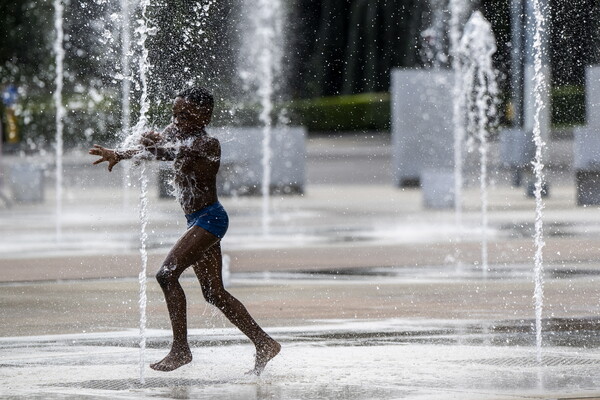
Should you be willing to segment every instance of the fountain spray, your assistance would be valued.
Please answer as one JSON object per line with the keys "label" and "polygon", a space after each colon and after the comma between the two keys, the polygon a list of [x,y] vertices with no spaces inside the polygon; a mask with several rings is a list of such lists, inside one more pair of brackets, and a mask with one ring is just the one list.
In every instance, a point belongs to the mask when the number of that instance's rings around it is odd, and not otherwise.
{"label": "fountain spray", "polygon": [[481,12],[475,11],[465,26],[459,49],[462,65],[463,99],[467,112],[467,132],[469,136],[467,143],[473,146],[477,141],[480,158],[480,188],[482,239],[481,260],[483,276],[487,278],[488,266],[488,240],[487,236],[488,224],[488,154],[489,150],[488,135],[497,114],[496,106],[498,94],[497,73],[493,65],[492,57],[497,49],[495,40],[490,23],[486,20]]}
{"label": "fountain spray", "polygon": [[[148,258],[146,246],[147,236],[146,230],[148,219],[148,177],[146,173],[146,165],[143,160],[139,178],[140,184],[140,202],[139,206],[140,228],[140,240],[141,270],[139,274],[139,282],[140,286],[139,295],[140,323],[140,361],[139,365],[140,373],[140,383],[145,384],[145,379],[144,371],[145,363],[146,333],[146,312],[147,298],[146,294],[147,274],[147,264]],[[146,46],[146,40],[150,30],[147,9],[151,0],[142,0],[140,4],[141,6],[141,18],[139,21],[139,26],[136,30],[138,37],[138,44],[141,49],[139,61],[140,79],[142,91],[140,100],[141,106],[139,119],[135,127],[133,136],[139,137],[148,127],[148,114],[150,106],[148,94],[149,52]]]}
{"label": "fountain spray", "polygon": [[542,192],[544,184],[543,163],[543,154],[545,146],[542,136],[542,113],[547,106],[544,101],[547,96],[548,87],[543,69],[544,43],[542,35],[546,27],[545,8],[539,0],[532,0],[534,29],[533,44],[534,72],[534,92],[535,100],[533,132],[533,139],[536,148],[533,166],[535,177],[535,186],[534,193],[536,206],[534,242],[535,246],[534,265],[535,285],[534,294],[535,306],[537,362],[541,365],[542,361],[542,323],[544,288],[543,275],[544,271],[543,264],[543,249],[545,245],[543,237],[543,221],[542,217],[544,206],[542,198]]}
{"label": "fountain spray", "polygon": [[263,200],[262,205],[262,226],[264,235],[269,234],[270,216],[271,160],[272,156],[271,144],[272,128],[272,116],[275,91],[275,81],[280,73],[283,47],[283,25],[284,15],[281,0],[260,0],[256,1],[244,0],[242,14],[248,27],[244,31],[241,60],[243,63],[240,72],[246,91],[254,90],[258,96],[260,107],[259,120],[262,125],[263,136],[262,147],[262,158],[263,176],[261,190]]}
{"label": "fountain spray", "polygon": [[[121,101],[122,110],[121,119],[121,128],[123,137],[129,133],[131,123],[130,110],[131,74],[130,56],[131,44],[131,19],[130,0],[121,0],[121,17],[122,21],[121,28],[121,61],[122,75],[121,90],[122,94]],[[131,184],[130,177],[131,164],[130,160],[122,160],[123,168],[123,206],[124,210],[128,208],[129,204],[129,188]]]}
{"label": "fountain spray", "polygon": [[65,58],[63,21],[64,7],[62,0],[54,0],[54,7],[55,13],[54,20],[55,32],[56,36],[53,48],[55,55],[56,72],[55,81],[55,91],[53,96],[56,110],[56,133],[55,137],[56,171],[56,241],[60,242],[62,234],[62,210],[63,168],[63,139],[64,119],[66,115],[66,110],[63,104],[62,91],[63,93],[64,65],[64,56]]}
{"label": "fountain spray", "polygon": [[454,105],[453,109],[454,149],[455,209],[455,219],[456,225],[459,230],[462,228],[462,201],[463,173],[463,145],[465,137],[465,118],[464,111],[465,109],[464,98],[461,94],[463,85],[461,79],[463,75],[461,71],[462,67],[459,53],[461,34],[461,25],[468,10],[467,3],[463,0],[449,0],[450,15],[449,31],[450,53],[452,60],[452,68],[454,72]]}

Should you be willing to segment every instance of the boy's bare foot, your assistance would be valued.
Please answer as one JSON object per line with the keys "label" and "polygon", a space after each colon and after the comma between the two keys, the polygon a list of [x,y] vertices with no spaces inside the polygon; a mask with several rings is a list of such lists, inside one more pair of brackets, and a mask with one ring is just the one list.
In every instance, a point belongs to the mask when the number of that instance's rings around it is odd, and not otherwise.
{"label": "boy's bare foot", "polygon": [[281,349],[281,345],[271,338],[268,342],[264,343],[260,349],[258,347],[256,352],[255,367],[253,370],[249,370],[247,374],[251,374],[260,375],[263,371],[267,363],[272,359],[279,353]]}
{"label": "boy's bare foot", "polygon": [[180,350],[176,351],[172,349],[171,351],[165,358],[158,362],[150,365],[152,369],[159,371],[167,372],[172,371],[192,361],[192,354],[188,347],[188,349]]}

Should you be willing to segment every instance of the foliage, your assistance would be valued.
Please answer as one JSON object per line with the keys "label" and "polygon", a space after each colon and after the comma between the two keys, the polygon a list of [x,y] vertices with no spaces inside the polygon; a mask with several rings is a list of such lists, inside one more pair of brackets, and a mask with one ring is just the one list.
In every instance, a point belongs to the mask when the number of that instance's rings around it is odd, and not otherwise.
{"label": "foliage", "polygon": [[304,125],[310,132],[335,131],[388,131],[390,126],[390,95],[386,93],[364,93],[366,94],[335,96],[294,101],[289,108],[293,123]]}
{"label": "foliage", "polygon": [[392,67],[419,65],[419,36],[423,26],[423,15],[427,9],[427,2],[419,0],[298,0],[297,12],[300,17],[296,25],[296,39],[291,44],[295,50],[295,73],[298,78],[293,81],[294,97],[312,97],[369,92],[385,91],[389,89],[389,72]]}
{"label": "foliage", "polygon": [[32,0],[12,1],[0,1],[0,15],[2,19],[0,26],[0,39],[3,43],[0,47],[0,86],[9,83],[26,83],[33,76],[37,77],[33,84],[42,87],[49,83],[52,75],[49,67],[51,58],[51,45],[48,41],[48,34],[52,28],[52,6],[50,2],[37,2]]}
{"label": "foliage", "polygon": [[584,86],[567,85],[554,88],[552,92],[552,101],[551,116],[553,125],[558,126],[584,125],[586,118],[585,95],[585,90]]}
{"label": "foliage", "polygon": [[[420,36],[430,17],[427,0],[291,0],[286,3],[290,9],[285,60],[291,97],[302,99],[288,104],[292,122],[306,124],[311,131],[389,130],[389,73],[391,68],[420,65]],[[201,84],[214,91],[217,103],[214,125],[252,123],[256,118],[256,106],[241,98],[235,88],[236,38],[241,32],[235,32],[240,13],[234,0],[153,0],[147,12],[153,29],[147,41],[151,65],[150,79],[151,123],[162,127],[170,118],[170,100],[184,85]],[[64,96],[68,111],[65,134],[66,146],[93,141],[117,141],[120,136],[120,85],[123,78],[120,62],[121,21],[118,1],[93,0],[65,1],[65,79]],[[51,96],[54,89],[54,56],[52,51],[54,10],[51,0],[0,0],[0,89],[9,82],[19,87],[20,100],[17,111],[25,142],[50,147],[53,142],[54,126],[54,107]],[[585,122],[584,67],[599,61],[600,3],[596,0],[551,1],[552,19],[550,43],[554,90],[551,121],[556,125],[580,124]],[[504,94],[509,93],[510,53],[509,0],[481,0],[476,2],[492,25],[499,49],[495,57]],[[134,121],[141,86],[134,80],[132,99]],[[140,18],[138,8],[132,23],[135,29]],[[139,56],[137,48],[131,56]]]}

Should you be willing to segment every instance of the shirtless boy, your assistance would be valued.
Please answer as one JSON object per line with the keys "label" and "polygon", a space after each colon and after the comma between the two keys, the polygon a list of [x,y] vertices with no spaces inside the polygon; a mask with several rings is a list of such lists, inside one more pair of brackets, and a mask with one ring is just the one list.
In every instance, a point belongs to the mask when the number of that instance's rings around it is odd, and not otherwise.
{"label": "shirtless boy", "polygon": [[160,361],[149,366],[156,371],[172,371],[192,361],[192,355],[187,338],[186,298],[178,279],[186,268],[192,267],[199,281],[206,301],[215,306],[252,341],[256,349],[255,368],[249,372],[259,375],[270,360],[278,354],[281,348],[280,344],[263,331],[240,302],[224,289],[222,278],[222,259],[220,243],[228,227],[228,215],[217,199],[216,177],[220,164],[221,151],[218,139],[208,136],[205,127],[211,120],[214,101],[212,95],[203,88],[194,87],[183,91],[175,98],[172,109],[172,123],[161,132],[150,132],[143,134],[140,140],[140,150],[111,150],[95,144],[88,154],[101,157],[92,164],[107,162],[109,172],[121,160],[136,156],[173,161],[175,191],[187,220],[188,229],[171,249],[156,276],[165,296],[173,333],[172,347],[168,355]]}

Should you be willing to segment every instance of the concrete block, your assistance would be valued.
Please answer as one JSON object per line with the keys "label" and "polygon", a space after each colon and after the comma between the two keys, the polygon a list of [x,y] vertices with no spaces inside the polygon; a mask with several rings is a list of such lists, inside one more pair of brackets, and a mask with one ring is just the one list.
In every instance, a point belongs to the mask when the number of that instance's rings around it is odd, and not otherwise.
{"label": "concrete block", "polygon": [[[249,195],[261,193],[263,174],[263,129],[259,127],[224,127],[211,129],[211,133],[218,137],[221,142],[222,152],[221,166],[218,178],[219,189],[221,195]],[[271,176],[270,193],[303,193],[305,184],[306,138],[306,130],[302,127],[287,127],[273,127],[271,134]]]}
{"label": "concrete block", "polygon": [[577,205],[600,205],[600,128],[581,127],[574,130],[574,140],[573,145],[574,149],[574,159],[573,164],[575,172]]}
{"label": "concrete block", "polygon": [[44,201],[44,188],[45,180],[43,167],[39,165],[23,163],[12,165],[9,170],[9,185],[15,202],[30,203],[38,203]]}
{"label": "concrete block", "polygon": [[594,171],[600,171],[600,127],[596,128],[596,129],[588,127],[579,127],[574,130],[573,150],[574,154],[573,166],[575,170]]}
{"label": "concrete block", "polygon": [[535,144],[533,141],[533,133],[525,131],[521,129],[503,129],[500,133],[500,150],[501,162],[503,166],[513,168],[529,168],[535,156]]}
{"label": "concrete block", "polygon": [[421,181],[423,169],[454,169],[453,99],[452,93],[453,87],[453,73],[448,70],[394,69],[391,77],[392,111],[392,132],[394,183],[399,186],[411,186]]}
{"label": "concrete block", "polygon": [[421,184],[423,195],[424,207],[429,208],[441,209],[444,208],[453,208],[455,204],[455,179],[453,170],[428,169],[424,169],[421,174]]}
{"label": "concrete block", "polygon": [[589,128],[598,128],[600,131],[600,66],[588,66],[586,70],[586,123]]}
{"label": "concrete block", "polygon": [[600,171],[576,171],[576,188],[577,204],[581,206],[594,205],[600,205]]}

